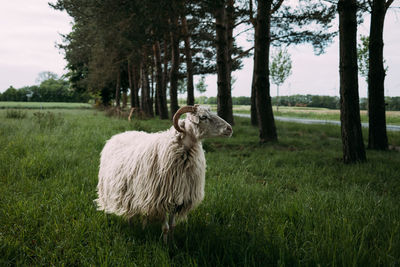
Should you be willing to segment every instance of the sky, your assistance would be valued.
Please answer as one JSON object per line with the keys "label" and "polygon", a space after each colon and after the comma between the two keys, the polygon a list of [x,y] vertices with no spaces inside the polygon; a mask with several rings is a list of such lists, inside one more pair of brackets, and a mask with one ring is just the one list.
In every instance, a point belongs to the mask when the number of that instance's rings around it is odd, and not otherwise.
{"label": "sky", "polygon": [[[63,40],[60,34],[70,33],[72,26],[72,19],[64,12],[54,10],[48,6],[48,0],[16,0],[12,1],[0,0],[0,35],[2,39],[0,43],[0,92],[4,91],[11,85],[17,88],[34,84],[39,72],[50,71],[61,75],[66,73],[66,63],[61,52],[55,45]],[[292,74],[279,89],[279,95],[311,94],[339,96],[339,74],[338,70],[339,57],[338,36],[326,50],[326,54],[315,56],[311,45],[290,46],[288,50],[292,60]],[[384,58],[389,69],[385,80],[385,96],[400,96],[400,11],[389,10],[386,16],[384,34]],[[252,57],[243,60],[243,69],[232,73],[236,80],[233,86],[232,96],[249,96],[251,92],[252,71],[253,67]],[[206,96],[217,96],[217,79],[215,75],[208,75],[206,79],[207,89]],[[368,35],[369,29],[369,16],[366,16],[363,24],[358,27],[358,34]],[[359,77],[359,91],[360,97],[367,97],[367,86],[363,77]],[[246,42],[246,33],[237,40],[242,47],[250,47],[251,43]],[[271,96],[277,96],[276,86],[271,83]],[[399,3],[395,0],[394,5]],[[196,96],[200,95],[195,91]]]}

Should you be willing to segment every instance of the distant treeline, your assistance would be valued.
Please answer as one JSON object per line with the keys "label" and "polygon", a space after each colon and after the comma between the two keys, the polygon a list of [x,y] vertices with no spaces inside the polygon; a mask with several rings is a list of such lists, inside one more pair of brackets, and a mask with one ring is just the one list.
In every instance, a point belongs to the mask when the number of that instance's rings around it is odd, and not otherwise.
{"label": "distant treeline", "polygon": [[28,86],[17,89],[11,86],[4,92],[0,94],[0,101],[36,102],[74,102],[87,103],[91,97],[88,93],[84,92],[82,93],[75,90],[69,90],[69,82],[62,79],[49,79],[44,81],[38,86]]}
{"label": "distant treeline", "polygon": [[[340,109],[340,98],[336,96],[305,95],[292,95],[289,96],[272,97],[272,104],[277,105],[279,100],[279,106],[287,106],[310,107],[316,107],[334,109]],[[400,110],[400,97],[385,97],[386,110]],[[232,97],[232,105],[251,105],[251,97],[242,96],[240,97]],[[208,97],[202,96],[195,99],[198,104],[217,104],[217,97]],[[360,98],[360,109],[365,110],[367,109],[368,98]]]}

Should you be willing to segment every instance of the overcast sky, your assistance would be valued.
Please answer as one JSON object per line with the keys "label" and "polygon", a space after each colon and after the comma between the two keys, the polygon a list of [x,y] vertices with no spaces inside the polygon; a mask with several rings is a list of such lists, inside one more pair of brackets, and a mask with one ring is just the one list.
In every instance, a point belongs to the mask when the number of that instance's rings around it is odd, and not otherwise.
{"label": "overcast sky", "polygon": [[[51,71],[61,75],[66,72],[65,68],[66,62],[55,45],[61,41],[60,33],[64,34],[71,31],[71,19],[65,12],[55,11],[47,5],[48,0],[16,0],[12,1],[0,0],[0,34],[1,38],[0,47],[0,92],[4,91],[11,85],[17,88],[34,84],[39,72],[44,71]],[[320,56],[314,56],[312,46],[304,45],[289,48],[293,63],[292,74],[280,88],[280,95],[301,94],[339,95],[338,50],[338,37],[334,43],[326,49],[326,53]],[[400,96],[400,13],[389,10],[385,21],[384,42],[385,40],[384,55],[389,69],[385,82],[385,94],[389,96]],[[253,63],[252,58],[244,59],[244,68],[232,74],[236,79],[232,93],[235,96],[250,95]],[[208,87],[206,96],[215,96],[217,91],[216,77],[209,75],[206,80]],[[364,24],[359,27],[359,34],[367,35],[369,30],[369,17],[366,17]],[[367,94],[364,78],[360,77],[360,96],[364,98]],[[271,95],[276,96],[276,87],[271,84]],[[244,41],[240,42],[245,45]]]}

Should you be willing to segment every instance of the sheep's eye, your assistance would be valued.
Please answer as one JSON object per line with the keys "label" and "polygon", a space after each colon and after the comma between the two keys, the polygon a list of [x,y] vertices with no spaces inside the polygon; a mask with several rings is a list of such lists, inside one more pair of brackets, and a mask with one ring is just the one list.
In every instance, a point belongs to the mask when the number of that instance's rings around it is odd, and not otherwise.
{"label": "sheep's eye", "polygon": [[201,117],[200,115],[200,120],[206,120],[207,118],[207,116],[203,115]]}

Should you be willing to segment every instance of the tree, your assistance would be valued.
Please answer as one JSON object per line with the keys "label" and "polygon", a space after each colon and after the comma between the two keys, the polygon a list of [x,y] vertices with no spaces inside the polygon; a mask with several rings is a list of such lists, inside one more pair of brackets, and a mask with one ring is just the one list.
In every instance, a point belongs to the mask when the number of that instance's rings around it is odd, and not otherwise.
{"label": "tree", "polygon": [[205,82],[205,76],[201,76],[196,85],[196,90],[201,94],[205,93],[207,90],[207,84]]}
{"label": "tree", "polygon": [[272,60],[270,64],[270,76],[272,83],[276,85],[277,87],[277,110],[278,112],[279,102],[279,86],[284,83],[285,80],[290,76],[292,67],[292,61],[289,53],[288,53],[286,49],[279,49],[279,50],[274,56],[273,54]]}
{"label": "tree", "polygon": [[186,69],[187,77],[187,104],[190,105],[194,105],[194,93],[193,74],[192,52],[191,50],[191,40],[189,32],[189,30],[187,22],[186,15],[182,15],[181,18],[183,36],[185,47]]}
{"label": "tree", "polygon": [[257,11],[257,17],[255,33],[255,45],[254,68],[254,83],[256,95],[257,116],[258,120],[260,143],[264,143],[270,141],[277,141],[277,136],[272,107],[270,94],[269,71],[269,59],[270,37],[270,13],[272,0],[261,1],[258,2]]}
{"label": "tree", "polygon": [[226,9],[225,4],[225,0],[217,0],[216,3],[214,17],[215,15],[216,37],[217,63],[217,83],[218,87],[217,100],[217,112],[219,116],[231,124],[234,122],[233,117],[232,102],[230,82],[230,73],[231,69],[229,65],[230,61],[228,37],[228,30]]}
{"label": "tree", "polygon": [[[268,27],[263,26],[268,33],[261,32],[261,34],[268,35],[268,40],[259,40],[258,46],[262,42],[265,50],[269,50],[271,45],[280,46],[283,44],[298,44],[308,42],[313,44],[315,54],[321,54],[326,46],[331,42],[336,33],[330,30],[331,26],[331,22],[334,18],[336,9],[333,5],[326,5],[319,1],[318,2],[304,1],[305,3],[294,8],[289,4],[285,5],[283,0],[270,1],[267,11],[263,11],[263,18],[259,18],[259,10],[257,6],[257,19],[253,20],[252,1],[249,2],[249,20],[255,28],[254,63],[252,90],[252,100],[251,115],[252,125],[257,120],[259,127],[265,127],[264,130],[260,129],[260,132],[265,132],[268,126],[268,131],[276,131],[269,137],[277,136],[272,110],[272,104],[268,103],[265,111],[269,113],[262,118],[256,118],[260,113],[258,107],[253,108],[264,101],[271,102],[269,80],[269,52],[262,51],[259,56],[257,49],[261,50],[257,45],[257,33],[260,21],[267,20],[269,21]],[[268,84],[263,90],[266,90],[265,94],[265,98],[259,99],[256,78],[261,77],[257,70],[266,69]],[[258,1],[258,5],[262,4],[265,9],[265,1]],[[260,120],[267,120],[267,122],[260,124]],[[268,64],[262,68],[259,64]],[[267,61],[262,57],[267,56]],[[258,64],[260,68],[255,68]],[[259,86],[265,86],[260,83]],[[271,107],[271,112],[268,108]]]}
{"label": "tree", "polygon": [[57,74],[50,71],[43,71],[38,74],[38,76],[35,81],[36,81],[37,84],[39,84],[46,80],[47,80],[51,79],[56,80],[58,79],[58,75]]}
{"label": "tree", "polygon": [[361,128],[358,88],[357,46],[357,4],[356,0],[339,0],[338,5],[339,19],[340,63],[339,67],[340,75],[340,108],[341,132],[343,148],[343,159],[344,163],[362,162],[366,160],[366,156]]}
{"label": "tree", "polygon": [[384,21],[387,10],[394,0],[373,0],[371,8],[371,18],[369,42],[369,60],[368,83],[368,103],[369,125],[369,132],[368,147],[372,149],[383,150],[388,150],[388,141],[386,129],[385,99],[384,94],[384,81],[386,73],[385,72],[383,54],[383,37]]}
{"label": "tree", "polygon": [[170,82],[170,104],[171,116],[173,116],[179,108],[178,103],[177,93],[179,76],[180,52],[179,50],[180,34],[179,35],[180,28],[178,16],[179,12],[178,1],[173,0],[170,5],[171,7],[169,11],[170,34],[171,42],[171,67],[169,76]]}

